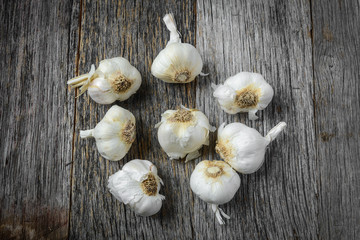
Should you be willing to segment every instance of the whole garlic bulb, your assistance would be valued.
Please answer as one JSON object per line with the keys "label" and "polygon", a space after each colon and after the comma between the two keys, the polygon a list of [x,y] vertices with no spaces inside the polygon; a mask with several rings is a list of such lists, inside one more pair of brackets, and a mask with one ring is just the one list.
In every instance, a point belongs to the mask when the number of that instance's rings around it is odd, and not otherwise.
{"label": "whole garlic bulb", "polygon": [[107,59],[101,61],[98,68],[96,70],[94,65],[91,66],[90,72],[74,78],[68,81],[67,84],[73,87],[80,87],[80,92],[79,96],[87,90],[91,98],[96,102],[102,104],[110,104],[117,100],[122,101],[127,99],[138,90],[142,82],[140,72],[134,67],[125,58],[119,57]]}
{"label": "whole garlic bulb", "polygon": [[215,128],[210,125],[208,119],[201,111],[194,109],[189,109],[182,106],[180,110],[168,110],[163,113],[161,121],[154,127],[158,127],[158,139],[162,148],[172,160],[186,157],[186,162],[196,158],[200,156],[199,149],[204,145],[209,145],[209,131],[215,131]]}
{"label": "whole garlic bulb", "polygon": [[118,106],[114,105],[107,112],[102,120],[97,124],[95,128],[90,130],[80,131],[80,137],[85,138],[94,137],[96,141],[97,148],[101,155],[105,158],[109,160],[116,161],[120,160],[126,155],[130,148],[134,140],[136,135],[135,118],[133,114],[127,110]]}
{"label": "whole garlic bulb", "polygon": [[181,43],[179,32],[177,31],[176,24],[174,18],[172,14],[166,14],[163,19],[167,27],[170,32],[170,39],[166,46],[158,55],[154,60],[151,67],[151,71],[152,75],[166,82],[171,83],[186,83],[190,82],[194,80],[196,76],[200,74],[202,69],[203,63],[200,55],[197,49],[193,45],[185,43]]}
{"label": "whole garlic bulb", "polygon": [[237,171],[244,174],[248,174],[253,173],[261,167],[264,161],[265,151],[268,144],[275,139],[278,135],[286,126],[286,122],[281,122],[268,132],[268,134],[264,137],[256,130],[241,123],[232,123],[225,126],[225,122],[218,128],[218,137],[215,149],[218,154],[229,164]]}
{"label": "whole garlic bulb", "polygon": [[221,216],[221,215],[229,220],[231,218],[222,211],[218,206],[218,205],[227,203],[233,198],[240,186],[240,178],[238,174],[226,163],[222,161],[212,161],[204,160],[197,164],[191,176],[190,181],[190,186],[193,192],[200,198],[204,201],[211,204],[212,209],[216,215],[217,220],[221,224],[225,224]]}
{"label": "whole garlic bulb", "polygon": [[222,109],[226,112],[230,114],[235,114],[241,112],[248,112],[250,120],[256,120],[258,117],[255,115],[258,110],[263,110],[271,101],[273,97],[274,92],[272,87],[265,81],[261,74],[255,73],[245,72],[241,72],[231,77],[226,80],[223,85],[218,85],[212,84],[214,91],[213,96],[216,97]]}
{"label": "whole garlic bulb", "polygon": [[148,160],[143,160],[135,159],[125,164],[121,170],[110,176],[108,182],[108,187],[110,191],[118,200],[126,205],[129,205],[136,214],[142,216],[150,216],[155,214],[162,208],[162,202],[165,198],[163,195],[159,194],[160,188],[160,183],[164,184],[157,174],[157,167]]}

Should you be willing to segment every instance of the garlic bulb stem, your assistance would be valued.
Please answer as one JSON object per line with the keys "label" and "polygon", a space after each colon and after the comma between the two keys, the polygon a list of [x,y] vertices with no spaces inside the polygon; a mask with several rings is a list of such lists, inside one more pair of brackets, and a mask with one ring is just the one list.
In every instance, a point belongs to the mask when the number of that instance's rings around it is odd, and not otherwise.
{"label": "garlic bulb stem", "polygon": [[91,81],[91,77],[94,75],[95,71],[95,66],[96,65],[92,64],[89,73],[78,76],[69,80],[67,83],[69,85],[73,88],[76,88],[81,86],[79,95],[77,97],[81,96],[88,88]]}
{"label": "garlic bulb stem", "polygon": [[220,224],[221,225],[225,224],[224,219],[223,221],[222,216],[226,218],[227,219],[231,219],[229,218],[231,217],[224,213],[224,211],[220,208],[219,208],[217,204],[211,204],[212,209],[215,214],[217,219]]}
{"label": "garlic bulb stem", "polygon": [[265,137],[267,139],[271,142],[272,141],[285,129],[286,125],[286,123],[285,122],[281,122],[276,125],[276,126],[271,129]]}
{"label": "garlic bulb stem", "polygon": [[80,133],[80,138],[87,138],[94,137],[93,134],[94,129],[89,129],[91,130],[81,130]]}
{"label": "garlic bulb stem", "polygon": [[169,13],[164,16],[163,20],[167,28],[170,32],[170,39],[167,44],[167,45],[173,43],[181,43],[180,35],[177,29],[176,24],[174,17],[172,13]]}

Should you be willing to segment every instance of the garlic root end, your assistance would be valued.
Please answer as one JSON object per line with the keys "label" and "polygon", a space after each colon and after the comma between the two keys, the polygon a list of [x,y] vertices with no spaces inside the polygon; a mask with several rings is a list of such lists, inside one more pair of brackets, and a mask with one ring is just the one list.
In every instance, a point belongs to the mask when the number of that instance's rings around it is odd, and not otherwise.
{"label": "garlic root end", "polygon": [[225,222],[222,217],[222,216],[227,219],[231,219],[230,218],[227,214],[225,214],[223,210],[218,207],[219,206],[215,204],[211,204],[212,209],[215,214],[217,219],[220,224],[220,225],[224,225],[225,223]]}

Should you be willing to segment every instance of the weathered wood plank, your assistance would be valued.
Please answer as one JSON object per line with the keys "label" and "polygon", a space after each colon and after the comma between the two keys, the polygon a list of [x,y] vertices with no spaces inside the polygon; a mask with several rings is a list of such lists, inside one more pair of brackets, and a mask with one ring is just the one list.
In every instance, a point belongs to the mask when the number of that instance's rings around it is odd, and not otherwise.
{"label": "weathered wood plank", "polygon": [[66,80],[74,70],[74,65],[76,40],[77,18],[76,5],[68,1],[0,1],[0,42],[1,46],[0,57],[0,72],[1,76],[0,93],[0,133],[1,137],[0,144],[1,159],[0,174],[0,239],[37,239],[44,238],[55,239],[66,238],[68,231],[69,205],[70,167],[67,163],[71,161],[74,105],[66,85]]}
{"label": "weathered wood plank", "polygon": [[317,161],[319,165],[319,188],[320,204],[319,216],[320,236],[324,239],[358,239],[360,235],[360,206],[359,202],[360,190],[360,163],[359,159],[360,151],[360,132],[359,119],[360,109],[359,94],[360,86],[359,82],[360,74],[360,31],[359,27],[360,17],[360,1],[313,1],[312,5],[314,48],[314,73],[315,77],[316,131]]}
{"label": "weathered wood plank", "polygon": [[[138,92],[125,102],[115,103],[131,111],[137,119],[137,138],[127,156],[119,162],[111,162],[100,157],[93,140],[85,140],[79,139],[79,130],[93,128],[102,118],[110,106],[97,104],[86,95],[77,99],[75,153],[73,174],[72,201],[70,233],[70,239],[97,239],[110,238],[133,239],[158,239],[191,238],[193,231],[191,223],[191,192],[189,186],[189,175],[188,166],[182,162],[168,161],[165,153],[160,150],[154,125],[160,121],[161,113],[168,109],[175,108],[181,104],[188,106],[194,106],[195,100],[195,83],[180,85],[167,84],[151,76],[150,67],[153,59],[166,44],[170,35],[161,19],[168,12],[173,12],[184,41],[195,44],[195,4],[191,1],[171,1],[167,2],[153,1],[88,1],[84,2],[82,8],[80,56],[80,74],[89,71],[91,63],[98,64],[101,59],[123,56],[142,73],[143,82]],[[120,169],[127,162],[135,158],[151,160],[159,168],[159,173],[165,184],[160,192],[166,196],[166,200],[160,213],[152,217],[144,218],[135,216],[134,212],[117,201],[109,192],[107,188],[107,181],[109,176]]]}
{"label": "weathered wood plank", "polygon": [[[196,229],[196,238],[206,237],[224,239],[312,239],[317,237],[317,209],[316,168],[314,139],[312,61],[312,50],[310,34],[311,24],[310,4],[306,1],[221,1],[199,0],[197,6],[197,46],[204,58],[206,69],[210,74],[206,79],[197,82],[196,91],[196,107],[208,115],[211,123],[217,126],[223,122],[241,121],[265,134],[280,121],[286,121],[288,126],[284,134],[269,146],[264,166],[255,174],[241,176],[242,184],[239,191],[231,202],[223,206],[224,211],[230,215],[232,219],[228,221],[226,226],[218,226],[209,207],[198,198],[194,198],[194,229]],[[261,73],[275,90],[274,99],[265,110],[258,113],[260,119],[253,122],[248,120],[247,114],[229,115],[223,112],[212,97],[211,82],[219,84],[240,71],[252,71]],[[209,151],[204,151],[203,158],[218,159],[214,151],[216,135],[212,134]]]}

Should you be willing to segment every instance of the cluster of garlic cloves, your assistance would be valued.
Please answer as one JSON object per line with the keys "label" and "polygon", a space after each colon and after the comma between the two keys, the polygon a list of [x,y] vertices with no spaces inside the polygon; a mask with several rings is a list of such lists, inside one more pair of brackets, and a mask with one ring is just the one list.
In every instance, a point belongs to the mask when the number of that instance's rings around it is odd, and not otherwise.
{"label": "cluster of garlic cloves", "polygon": [[140,72],[134,67],[124,58],[120,57],[106,59],[101,61],[98,68],[96,70],[94,65],[91,66],[90,72],[74,78],[68,81],[68,85],[74,87],[80,87],[80,95],[84,93],[87,90],[90,97],[96,102],[102,104],[110,104],[117,100],[122,101],[126,100],[138,90],[142,82]]}
{"label": "cluster of garlic cloves", "polygon": [[152,75],[166,82],[171,83],[187,83],[193,81],[201,72],[203,64],[201,57],[197,49],[193,45],[186,43],[182,43],[180,37],[179,33],[176,27],[176,23],[172,14],[166,14],[163,20],[166,26],[170,32],[170,39],[167,44],[167,45],[158,55],[154,60],[151,67],[151,71]]}
{"label": "cluster of garlic cloves", "polygon": [[162,148],[172,160],[186,157],[186,162],[196,158],[200,156],[199,149],[204,145],[209,145],[209,131],[215,131],[215,128],[211,126],[208,119],[201,111],[194,109],[189,109],[182,106],[177,110],[168,110],[163,113],[161,121],[156,126],[158,129],[158,139]]}
{"label": "cluster of garlic cloves", "polygon": [[230,77],[224,83],[219,85],[212,84],[212,87],[214,90],[213,96],[217,99],[222,109],[226,112],[230,114],[235,114],[241,112],[248,112],[250,120],[256,120],[258,117],[255,115],[258,110],[263,110],[271,101],[273,97],[274,92],[271,86],[264,79],[261,74],[256,73],[244,72],[240,72],[234,76]]}
{"label": "cluster of garlic cloves", "polygon": [[190,186],[192,190],[199,198],[208,203],[211,204],[211,207],[214,212],[217,219],[220,224],[224,224],[224,219],[223,221],[222,216],[227,219],[231,218],[223,212],[224,211],[217,206],[223,204],[224,204],[230,201],[234,196],[240,186],[240,178],[238,174],[226,163],[222,161],[212,161],[204,160],[197,164],[191,176],[190,181]]}
{"label": "cluster of garlic cloves", "polygon": [[241,123],[232,123],[225,126],[225,122],[218,128],[218,137],[215,149],[216,151],[221,157],[226,162],[237,171],[244,174],[251,174],[258,170],[263,165],[266,148],[270,142],[274,140],[277,136],[286,126],[286,122],[280,122],[264,137],[256,130]]}
{"label": "cluster of garlic cloves", "polygon": [[109,177],[108,183],[108,187],[113,196],[121,202],[130,207],[137,215],[144,216],[150,216],[155,214],[162,208],[162,202],[165,198],[163,195],[159,194],[160,188],[163,183],[161,179],[158,175],[156,166],[148,160],[143,160],[135,159],[125,164],[122,169]]}
{"label": "cluster of garlic cloves", "polygon": [[126,155],[135,139],[136,133],[136,125],[135,118],[133,114],[127,110],[118,106],[114,105],[107,112],[102,120],[98,123],[94,129],[80,131],[80,138],[87,138],[91,137],[95,138],[98,151],[105,158],[109,160],[116,161],[120,160]]}

